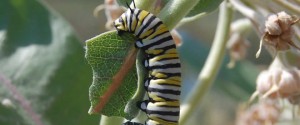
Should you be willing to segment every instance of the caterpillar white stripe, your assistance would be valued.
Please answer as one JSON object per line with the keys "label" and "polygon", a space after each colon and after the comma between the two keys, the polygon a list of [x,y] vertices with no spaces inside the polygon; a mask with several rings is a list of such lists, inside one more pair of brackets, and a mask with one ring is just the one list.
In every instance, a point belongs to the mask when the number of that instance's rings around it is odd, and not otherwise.
{"label": "caterpillar white stripe", "polygon": [[[141,10],[135,7],[131,9],[128,4],[128,10],[119,17],[114,23],[114,25],[119,35],[122,35],[122,32],[126,32],[133,33],[137,37],[136,46],[140,49],[146,53],[145,66],[148,71],[149,75],[145,82],[145,88],[148,94],[149,99],[139,103],[139,107],[147,114],[149,119],[144,123],[147,125],[178,125],[179,116],[180,112],[180,103],[179,99],[181,91],[181,66],[177,51],[176,46],[170,33],[167,27],[163,24],[161,20],[154,15],[144,10]],[[129,122],[123,123],[126,125],[141,125],[141,123]]]}

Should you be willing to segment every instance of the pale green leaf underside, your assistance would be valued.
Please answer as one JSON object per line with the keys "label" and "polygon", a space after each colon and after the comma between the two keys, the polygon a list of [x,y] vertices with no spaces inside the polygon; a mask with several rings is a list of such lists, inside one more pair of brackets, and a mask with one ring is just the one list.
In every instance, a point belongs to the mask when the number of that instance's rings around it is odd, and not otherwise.
{"label": "pale green leaf underside", "polygon": [[[91,86],[89,92],[91,104],[90,111],[92,111],[98,103],[101,95],[103,95],[111,84],[113,76],[118,72],[122,64],[124,59],[128,55],[129,50],[133,48],[135,40],[133,35],[127,33],[121,34],[123,35],[118,35],[116,31],[111,31],[113,32],[108,32],[104,33],[86,41],[86,58],[88,62],[91,66],[93,71],[93,82]],[[131,114],[125,114],[124,110],[127,103],[134,94],[137,88],[137,77],[135,68],[133,68],[125,78],[122,83],[120,87],[112,96],[108,102],[105,106],[101,111],[101,114],[108,116],[120,116],[128,118],[132,118]],[[96,112],[90,112],[92,114]]]}
{"label": "pale green leaf underside", "polygon": [[[224,0],[199,0],[199,1],[187,15],[186,17],[190,17],[195,16],[202,13],[207,13],[211,12],[215,10],[219,7],[220,3]],[[130,4],[133,1],[131,0],[117,0],[119,4],[125,6],[126,8],[126,3]],[[165,1],[161,1],[165,4],[166,4],[170,1],[168,0],[163,0]],[[181,5],[177,5],[180,7],[181,7]],[[137,1],[138,0],[134,1],[137,2]],[[155,2],[154,0],[153,2]]]}
{"label": "pale green leaf underside", "polygon": [[191,17],[202,13],[207,13],[211,12],[215,10],[219,7],[220,3],[224,0],[199,0],[199,1],[193,8],[189,13],[187,16],[187,17]]}

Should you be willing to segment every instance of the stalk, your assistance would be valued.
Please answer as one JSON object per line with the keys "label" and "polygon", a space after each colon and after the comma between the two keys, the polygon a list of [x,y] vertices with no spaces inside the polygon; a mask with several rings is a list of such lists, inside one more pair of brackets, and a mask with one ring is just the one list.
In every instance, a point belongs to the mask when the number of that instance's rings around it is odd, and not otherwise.
{"label": "stalk", "polygon": [[233,11],[231,7],[229,5],[228,1],[226,1],[220,5],[219,17],[217,29],[213,43],[212,47],[209,54],[204,66],[198,78],[197,83],[194,88],[188,96],[187,101],[186,99],[185,103],[187,106],[182,108],[180,122],[179,120],[180,125],[186,125],[188,120],[192,115],[194,110],[195,110],[207,91],[208,91],[220,69],[223,60],[225,55],[226,42],[227,42],[230,30],[230,25],[232,17]]}

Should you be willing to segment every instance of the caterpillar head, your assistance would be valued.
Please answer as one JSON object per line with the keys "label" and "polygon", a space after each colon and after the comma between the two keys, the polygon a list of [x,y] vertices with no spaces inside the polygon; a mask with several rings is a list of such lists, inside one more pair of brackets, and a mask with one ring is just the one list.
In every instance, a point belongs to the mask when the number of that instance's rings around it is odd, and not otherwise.
{"label": "caterpillar head", "polygon": [[134,1],[133,2],[133,7],[132,9],[128,3],[126,3],[128,8],[126,12],[121,15],[118,19],[114,21],[114,26],[116,29],[119,35],[123,33],[124,32],[129,31],[133,30],[127,26],[130,24],[127,24],[132,22],[128,22],[130,21],[126,19],[130,18],[130,15],[134,15],[134,11],[136,8]]}
{"label": "caterpillar head", "polygon": [[122,18],[126,15],[125,14],[124,12],[118,19],[114,21],[114,27],[116,28],[117,32],[119,35],[126,31],[127,31],[127,29],[125,25],[124,19]]}

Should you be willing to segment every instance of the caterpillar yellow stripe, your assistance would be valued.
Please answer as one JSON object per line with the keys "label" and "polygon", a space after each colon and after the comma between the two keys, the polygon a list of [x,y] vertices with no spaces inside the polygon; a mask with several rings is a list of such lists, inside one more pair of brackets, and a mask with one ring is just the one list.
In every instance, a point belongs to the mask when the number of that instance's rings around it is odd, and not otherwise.
{"label": "caterpillar yellow stripe", "polygon": [[[141,108],[141,110],[147,113],[149,119],[145,121],[145,125],[178,125],[179,116],[180,112],[180,101],[179,99],[181,91],[181,66],[179,58],[174,41],[168,29],[159,18],[152,14],[144,10],[141,10],[135,7],[133,2],[134,8],[130,8],[128,4],[129,9],[121,15],[119,19],[114,22],[114,25],[119,35],[122,35],[122,32],[126,32],[133,33],[137,37],[136,46],[138,48],[145,52],[145,66],[148,71],[148,75],[145,81],[145,88],[147,92],[149,99],[141,102],[137,105]],[[142,125],[141,123],[137,123],[128,121],[123,125]]]}

